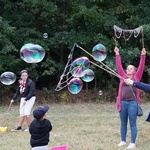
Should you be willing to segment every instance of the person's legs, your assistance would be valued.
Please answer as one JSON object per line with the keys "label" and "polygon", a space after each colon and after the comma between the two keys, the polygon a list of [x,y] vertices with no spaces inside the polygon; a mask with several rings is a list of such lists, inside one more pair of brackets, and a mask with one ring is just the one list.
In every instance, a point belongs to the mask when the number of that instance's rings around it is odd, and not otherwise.
{"label": "person's legs", "polygon": [[30,126],[31,120],[31,115],[30,117],[31,110],[35,102],[36,97],[34,96],[35,97],[31,97],[31,99],[26,102],[25,106],[25,110],[24,111],[26,120],[27,126]]}
{"label": "person's legs", "polygon": [[25,106],[24,105],[24,99],[26,98],[21,98],[20,103],[20,111],[19,109],[20,113],[20,114],[17,126],[16,128],[11,130],[12,131],[19,131],[20,130],[21,132],[22,128],[22,125],[25,119],[24,110]]}
{"label": "person's legs", "polygon": [[28,126],[30,126],[31,122],[31,117],[32,116],[29,115],[25,116],[27,125]]}
{"label": "person's legs", "polygon": [[121,101],[121,106],[120,117],[121,125],[120,129],[121,135],[121,141],[127,142],[126,141],[127,128],[128,118],[127,105],[126,101]]}
{"label": "person's legs", "polygon": [[20,105],[20,115],[18,123],[19,124],[17,125],[21,127],[25,119],[25,113],[24,115],[25,105],[24,104],[25,98],[21,98]]}
{"label": "person's legs", "polygon": [[18,123],[18,127],[22,127],[22,125],[25,119],[25,116],[20,116],[19,119]]}
{"label": "person's legs", "polygon": [[48,150],[48,145],[44,146],[40,146],[32,148],[32,150]]}
{"label": "person's legs", "polygon": [[130,101],[128,108],[129,120],[130,124],[131,136],[131,143],[135,143],[137,135],[137,127],[136,123],[137,117],[137,102],[135,101]]}

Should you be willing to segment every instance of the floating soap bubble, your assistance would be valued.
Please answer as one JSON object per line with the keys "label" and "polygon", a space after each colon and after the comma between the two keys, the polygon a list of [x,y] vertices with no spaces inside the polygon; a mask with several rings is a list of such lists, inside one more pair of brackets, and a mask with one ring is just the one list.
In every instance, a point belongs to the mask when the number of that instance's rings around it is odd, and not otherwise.
{"label": "floating soap bubble", "polygon": [[79,66],[74,67],[71,73],[73,77],[82,77],[86,74],[84,74],[84,70],[82,66],[79,65]]}
{"label": "floating soap bubble", "polygon": [[101,62],[102,61],[106,58],[107,54],[106,47],[105,46],[101,44],[97,44],[97,45],[93,47],[92,51],[92,55],[93,55],[95,59]]}
{"label": "floating soap bubble", "polygon": [[73,94],[77,94],[82,90],[83,84],[82,80],[79,78],[73,78],[69,81],[68,86],[68,90]]}
{"label": "floating soap bubble", "polygon": [[25,62],[30,63],[37,63],[42,61],[45,55],[45,51],[44,48],[37,44],[28,43],[28,44],[23,45],[20,51],[20,56]]}
{"label": "floating soap bubble", "polygon": [[46,33],[44,33],[43,36],[44,38],[48,38],[48,34]]}
{"label": "floating soap bubble", "polygon": [[16,75],[12,72],[8,72],[10,71],[2,73],[0,77],[0,82],[1,80],[2,84],[6,85],[10,85],[14,83],[16,80]]}
{"label": "floating soap bubble", "polygon": [[87,69],[82,72],[84,72],[84,76],[80,78],[84,81],[87,82],[91,82],[94,78],[94,74],[93,70],[89,69]]}
{"label": "floating soap bubble", "polygon": [[103,95],[103,91],[101,90],[99,90],[99,94],[100,96]]}
{"label": "floating soap bubble", "polygon": [[83,77],[84,75],[84,71],[83,73],[84,70],[89,68],[90,66],[90,62],[88,58],[86,57],[80,57],[76,59],[75,59],[72,63],[69,70],[73,77]]}

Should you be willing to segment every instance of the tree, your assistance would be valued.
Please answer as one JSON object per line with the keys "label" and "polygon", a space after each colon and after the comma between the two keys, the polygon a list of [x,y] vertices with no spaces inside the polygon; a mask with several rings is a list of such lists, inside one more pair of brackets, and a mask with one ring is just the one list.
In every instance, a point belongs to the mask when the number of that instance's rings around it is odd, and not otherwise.
{"label": "tree", "polygon": [[[0,23],[1,23],[0,30],[0,71],[3,72],[7,70],[11,70],[16,73],[25,68],[31,71],[31,76],[35,79],[38,77],[42,77],[42,81],[45,87],[50,87],[50,81],[51,79],[56,85],[67,61],[71,49],[74,43],[76,43],[85,49],[89,53],[91,53],[92,49],[96,44],[100,43],[106,46],[108,53],[107,57],[103,62],[115,71],[114,58],[114,54],[113,50],[115,45],[113,26],[116,25],[124,29],[133,29],[140,26],[143,26],[144,40],[144,45],[147,50],[149,49],[150,19],[149,14],[150,2],[146,0],[141,1],[137,0],[106,0],[108,1],[100,0],[61,0],[13,0],[0,0],[0,12],[1,16]],[[126,42],[122,39],[118,39],[118,45],[120,49],[124,67],[129,63],[137,65],[138,59],[142,45],[141,35],[137,38],[132,38]],[[46,55],[43,61],[37,64],[28,64],[21,60],[19,54],[20,48],[26,43],[35,43],[41,45],[46,50]],[[95,74],[97,74],[96,80],[102,83],[104,89],[108,89],[108,84],[116,87],[117,78],[95,67]],[[150,56],[149,50],[147,52],[147,60],[145,70],[146,75],[143,80],[148,81],[150,72],[149,68],[150,64],[148,60]],[[88,57],[91,61],[95,61],[86,53],[80,49],[74,51],[74,59],[77,57],[84,56]],[[43,33],[48,33],[48,38],[43,38]],[[108,78],[110,82],[106,82]],[[96,88],[100,88],[98,84]]]}

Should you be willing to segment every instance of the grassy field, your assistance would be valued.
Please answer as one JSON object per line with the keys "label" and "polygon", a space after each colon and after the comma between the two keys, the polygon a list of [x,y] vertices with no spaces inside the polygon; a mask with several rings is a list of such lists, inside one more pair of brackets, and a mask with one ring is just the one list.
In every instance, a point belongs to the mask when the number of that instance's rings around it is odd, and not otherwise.
{"label": "grassy field", "polygon": [[[51,122],[53,126],[53,129],[51,133],[49,147],[60,145],[68,145],[70,150],[122,150],[126,149],[126,146],[118,149],[117,145],[120,141],[120,131],[119,133],[120,122],[118,113],[115,107],[115,103],[99,104],[101,103],[79,103],[77,104],[62,105],[60,104],[50,104],[50,109],[48,113],[47,117]],[[11,132],[10,130],[15,127],[18,120],[18,110],[19,106],[13,105],[7,114],[8,106],[0,106],[0,127],[4,120],[10,119],[8,126],[8,132],[0,132],[0,150],[30,150],[31,148],[29,143],[30,137],[30,133],[22,131],[20,132]],[[142,106],[144,112],[144,116],[138,117],[137,126],[138,124],[137,148],[135,149],[142,150],[150,150],[150,123],[145,122],[147,111],[150,105],[150,103],[143,103]],[[130,131],[128,126],[127,142],[129,145],[130,139]],[[25,129],[25,123],[23,127]]]}

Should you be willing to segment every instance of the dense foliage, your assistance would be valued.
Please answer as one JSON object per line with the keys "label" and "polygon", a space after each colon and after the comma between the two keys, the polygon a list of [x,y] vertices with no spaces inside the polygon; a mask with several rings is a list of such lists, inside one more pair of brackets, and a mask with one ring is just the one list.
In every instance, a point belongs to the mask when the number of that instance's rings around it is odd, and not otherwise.
{"label": "dense foliage", "polygon": [[[90,53],[92,49],[96,44],[101,43],[106,46],[108,52],[108,56],[103,62],[115,71],[114,54],[113,50],[115,45],[113,26],[116,25],[125,29],[133,29],[143,25],[144,37],[144,45],[147,51],[147,60],[143,79],[145,82],[149,82],[150,68],[150,63],[149,59],[150,55],[149,49],[150,45],[150,2],[149,0],[1,0],[0,3],[0,73],[7,71],[12,71],[18,76],[21,69],[29,69],[30,76],[33,80],[40,79],[40,84],[38,88],[42,89],[45,87],[50,89],[56,85],[67,61],[68,55],[74,43],[78,44],[84,48]],[[131,63],[137,67],[141,48],[142,49],[142,39],[140,35],[137,39],[133,38],[126,42],[122,39],[118,39],[118,44],[122,58],[124,67]],[[42,62],[35,64],[29,64],[20,59],[20,54],[19,56],[20,48],[26,43],[35,43],[43,46],[46,52],[46,56]],[[93,67],[95,74],[95,79],[94,86],[92,83],[90,88],[98,88],[112,92],[111,90],[117,87],[118,79],[106,72],[94,66]],[[77,56],[83,55],[89,56],[80,50],[79,50],[73,53]],[[1,89],[12,88],[14,85],[7,87],[1,84],[0,83]],[[43,33],[48,33],[48,38],[43,38]]]}

